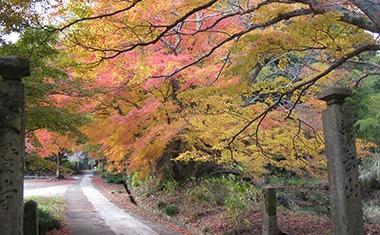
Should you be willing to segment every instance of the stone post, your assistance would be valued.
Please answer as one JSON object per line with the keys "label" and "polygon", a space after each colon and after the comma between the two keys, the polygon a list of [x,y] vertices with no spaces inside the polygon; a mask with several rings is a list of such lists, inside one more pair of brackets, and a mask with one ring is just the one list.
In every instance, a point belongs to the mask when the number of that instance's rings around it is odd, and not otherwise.
{"label": "stone post", "polygon": [[262,212],[263,214],[262,231],[262,235],[278,235],[279,231],[277,227],[277,204],[276,191],[274,187],[270,186],[267,186],[262,189],[263,203],[263,208]]}
{"label": "stone post", "polygon": [[37,208],[38,206],[36,202],[32,200],[30,200],[24,204],[23,224],[23,235],[38,235],[39,233],[38,223]]}
{"label": "stone post", "polygon": [[2,79],[0,82],[0,222],[0,234],[14,235],[23,233],[23,167],[25,147],[25,89],[23,84],[21,83],[22,77],[30,75],[30,66],[28,60],[11,57],[0,57],[0,75]]}
{"label": "stone post", "polygon": [[358,177],[358,161],[356,155],[354,128],[352,113],[349,107],[343,105],[345,98],[351,95],[351,91],[343,88],[331,88],[318,94],[318,99],[326,101],[328,108],[322,113],[325,145],[325,150],[327,158],[329,186],[330,191],[331,211],[331,221],[334,235],[360,235],[364,234],[363,227],[363,216],[361,199],[361,195]]}

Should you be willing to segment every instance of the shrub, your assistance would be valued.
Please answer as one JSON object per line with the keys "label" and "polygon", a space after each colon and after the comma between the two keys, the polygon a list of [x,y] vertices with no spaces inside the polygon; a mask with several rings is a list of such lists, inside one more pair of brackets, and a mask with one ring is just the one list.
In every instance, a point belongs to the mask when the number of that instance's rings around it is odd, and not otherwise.
{"label": "shrub", "polygon": [[62,159],[62,163],[61,166],[66,169],[67,172],[69,172],[73,173],[78,171],[76,162],[72,162],[66,159]]}
{"label": "shrub", "polygon": [[277,194],[278,202],[280,205],[292,210],[297,211],[303,211],[312,212],[316,214],[329,215],[330,211],[330,201],[328,189],[328,185],[325,183],[317,183],[308,184],[304,183],[306,184],[291,185],[279,190]]}
{"label": "shrub", "polygon": [[37,210],[38,222],[39,230],[39,234],[42,235],[46,233],[48,231],[50,231],[54,229],[59,229],[61,228],[61,224],[59,219],[58,219],[49,211],[47,209],[38,207]]}
{"label": "shrub", "polygon": [[101,178],[104,179],[105,179],[109,177],[110,175],[110,173],[106,171],[104,171],[103,173],[102,171]]}
{"label": "shrub", "polygon": [[170,193],[174,193],[178,188],[179,185],[177,181],[173,180],[169,180],[165,182],[164,183],[164,192],[170,194]]}
{"label": "shrub", "polygon": [[120,177],[117,177],[116,179],[115,177],[114,184],[124,184],[125,181],[123,176],[121,179]]}
{"label": "shrub", "polygon": [[165,209],[165,211],[168,216],[172,216],[178,213],[178,211],[179,211],[177,206],[175,205],[168,205]]}
{"label": "shrub", "polygon": [[141,185],[141,183],[138,177],[138,173],[135,172],[131,173],[128,177],[128,181],[129,181],[132,188],[135,188]]}
{"label": "shrub", "polygon": [[214,178],[202,179],[197,186],[186,191],[187,199],[191,203],[198,203],[210,206],[225,206],[230,216],[237,220],[245,218],[239,215],[244,212],[249,212],[259,207],[259,199],[261,192],[252,185],[253,184],[236,179],[234,175],[230,175]]}
{"label": "shrub", "polygon": [[107,176],[106,176],[105,180],[107,183],[122,184],[126,181],[125,180],[124,174],[120,173],[118,174],[110,174]]}
{"label": "shrub", "polygon": [[201,179],[199,183],[196,187],[189,189],[186,193],[189,201],[199,203],[217,205],[223,205],[225,199],[228,195],[229,191],[228,186],[227,179],[223,176],[224,177],[214,178]]}
{"label": "shrub", "polygon": [[64,210],[65,204],[64,199],[60,197],[46,197],[32,196],[24,198],[24,201],[32,200],[37,202],[37,211],[39,231],[39,234],[44,234],[48,231],[55,229],[61,229],[61,222],[64,218],[63,213],[64,215]]}

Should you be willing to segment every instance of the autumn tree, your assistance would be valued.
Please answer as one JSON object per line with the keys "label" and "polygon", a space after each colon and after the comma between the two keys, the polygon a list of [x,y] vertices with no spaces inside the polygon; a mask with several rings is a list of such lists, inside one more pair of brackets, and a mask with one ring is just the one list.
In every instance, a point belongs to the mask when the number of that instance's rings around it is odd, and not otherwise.
{"label": "autumn tree", "polygon": [[1,0],[0,3],[1,7],[0,12],[0,43],[8,41],[8,36],[15,32],[16,34],[23,33],[26,29],[39,27],[46,22],[44,19],[45,15],[43,13],[52,12],[52,5],[49,3],[52,1],[42,0],[25,0],[21,1],[17,0]]}
{"label": "autumn tree", "polygon": [[[39,153],[41,157],[50,157],[54,154],[57,164],[55,166],[41,159],[38,163],[44,163],[47,169],[53,167],[57,170],[57,177],[61,177],[60,165],[62,157],[68,148],[75,145],[75,140],[84,140],[84,135],[80,132],[79,127],[84,124],[87,120],[86,116],[77,111],[75,103],[86,98],[86,89],[81,89],[81,85],[72,80],[60,64],[66,56],[57,50],[58,35],[38,29],[29,28],[24,30],[17,42],[13,43],[3,43],[0,47],[0,54],[17,56],[27,58],[31,61],[31,70],[32,76],[23,79],[26,89],[26,130],[28,159],[35,155],[33,152]],[[60,143],[60,139],[64,138],[71,134],[71,142]],[[48,144],[47,140],[55,142]],[[46,154],[47,149],[50,153]]]}
{"label": "autumn tree", "polygon": [[[357,64],[363,65],[362,76],[370,77],[380,73],[379,69],[368,61],[369,55],[379,50],[379,5],[371,1],[358,0],[346,1],[283,0],[223,1],[219,0],[203,1],[120,1],[110,6],[107,1],[69,1],[61,12],[60,17],[66,21],[56,27],[45,27],[52,32],[62,32],[62,42],[67,53],[72,54],[72,76],[78,79],[86,88],[97,91],[92,102],[82,104],[81,109],[92,113],[96,125],[87,128],[94,145],[101,144],[100,148],[117,169],[141,170],[146,173],[154,171],[161,157],[171,153],[169,160],[214,162],[242,169],[257,175],[263,174],[267,164],[301,173],[316,174],[325,168],[320,130],[311,124],[319,124],[316,117],[301,115],[314,110],[321,110],[324,106],[316,101],[314,94],[326,86],[342,85],[349,87],[356,84],[360,78],[348,77]],[[178,143],[175,148],[170,148],[174,142]]]}

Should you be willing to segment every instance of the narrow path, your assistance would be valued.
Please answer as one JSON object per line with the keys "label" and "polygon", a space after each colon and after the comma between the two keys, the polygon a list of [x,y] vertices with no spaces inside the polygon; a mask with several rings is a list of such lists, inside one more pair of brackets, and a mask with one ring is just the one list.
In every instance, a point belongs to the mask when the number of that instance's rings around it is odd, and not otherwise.
{"label": "narrow path", "polygon": [[128,213],[124,211],[112,203],[97,190],[93,187],[92,182],[92,173],[87,172],[84,176],[82,180],[80,185],[82,190],[84,194],[92,204],[97,212],[99,212],[100,216],[103,220],[107,221],[110,228],[117,234],[130,234],[155,235],[159,234],[135,219]]}
{"label": "narrow path", "polygon": [[66,216],[67,222],[71,229],[71,235],[111,235],[115,234],[110,228],[105,221],[101,218],[99,213],[94,207],[84,194],[81,187],[81,183],[83,179],[83,176],[77,181],[73,185],[69,186],[64,196],[66,200]]}
{"label": "narrow path", "polygon": [[63,196],[66,200],[66,216],[67,222],[71,229],[71,235],[160,235],[178,235],[180,234],[160,223],[139,215],[131,214],[121,209],[111,202],[93,186],[92,181],[93,172],[89,171],[68,185],[55,185],[52,183],[43,184],[37,183],[24,183],[24,196],[38,195],[41,196]]}

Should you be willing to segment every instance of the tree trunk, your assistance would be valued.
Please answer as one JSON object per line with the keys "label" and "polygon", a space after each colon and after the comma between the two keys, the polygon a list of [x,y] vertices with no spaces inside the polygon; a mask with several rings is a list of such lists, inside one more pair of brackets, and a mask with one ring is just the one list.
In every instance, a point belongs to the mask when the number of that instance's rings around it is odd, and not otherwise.
{"label": "tree trunk", "polygon": [[58,152],[60,153],[56,154],[56,179],[64,179],[64,176],[62,174],[60,167],[61,167],[62,159],[64,152]]}

